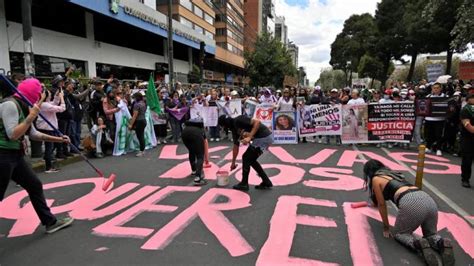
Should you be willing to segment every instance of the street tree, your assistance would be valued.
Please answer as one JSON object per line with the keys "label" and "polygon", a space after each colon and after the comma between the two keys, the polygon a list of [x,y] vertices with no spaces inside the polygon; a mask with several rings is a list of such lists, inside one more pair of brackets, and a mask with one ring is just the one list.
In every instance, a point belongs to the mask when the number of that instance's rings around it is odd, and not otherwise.
{"label": "street tree", "polygon": [[247,74],[250,79],[250,86],[267,86],[282,87],[285,76],[295,76],[297,72],[296,66],[292,63],[292,59],[286,47],[278,40],[277,40],[267,33],[263,33],[257,37],[254,50],[249,52],[245,52],[244,56],[245,60],[245,69]]}
{"label": "street tree", "polygon": [[468,44],[474,41],[474,20],[473,16],[474,12],[474,5],[471,0],[464,0],[462,4],[457,11],[457,21],[451,33],[454,38],[451,44],[451,48],[464,47]]}
{"label": "street tree", "polygon": [[358,73],[360,77],[369,77],[373,80],[368,88],[372,88],[375,79],[383,79],[386,72],[384,72],[384,67],[383,62],[380,61],[379,58],[367,54],[362,57],[358,66]]}
{"label": "street tree", "polygon": [[339,69],[338,70],[334,70],[330,68],[322,71],[321,70],[320,76],[316,84],[320,86],[325,91],[329,90],[333,88],[343,88],[346,84],[346,75],[344,71]]}

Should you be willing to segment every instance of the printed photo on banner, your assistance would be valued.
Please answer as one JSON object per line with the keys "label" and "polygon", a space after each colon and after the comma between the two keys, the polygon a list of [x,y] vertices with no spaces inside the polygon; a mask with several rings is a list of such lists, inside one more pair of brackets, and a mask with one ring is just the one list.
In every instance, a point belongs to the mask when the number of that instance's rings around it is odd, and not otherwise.
{"label": "printed photo on banner", "polygon": [[218,107],[214,106],[205,107],[196,105],[190,109],[190,115],[191,119],[197,119],[202,118],[203,120],[204,126],[208,127],[217,126],[218,118]]}
{"label": "printed photo on banner", "polygon": [[241,99],[231,99],[233,100],[223,101],[217,101],[217,105],[220,107],[224,114],[225,114],[233,118],[242,115],[242,104]]}
{"label": "printed photo on banner", "polygon": [[254,117],[255,110],[257,105],[259,103],[253,100],[249,99],[245,101],[244,106],[245,115],[252,118]]}
{"label": "printed photo on banner", "polygon": [[340,135],[342,131],[342,105],[339,104],[335,105],[329,105],[317,105],[303,106],[298,108],[298,132],[301,137],[305,137],[319,135]]}
{"label": "printed photo on banner", "polygon": [[274,143],[279,144],[297,144],[298,140],[297,138],[296,123],[296,116],[295,112],[287,112],[284,111],[280,112],[273,112],[273,135]]}
{"label": "printed photo on banner", "polygon": [[254,117],[255,118],[259,120],[266,126],[271,130],[272,130],[273,118],[273,105],[271,104],[260,104],[256,106]]}
{"label": "printed photo on banner", "polygon": [[368,132],[367,128],[368,112],[368,108],[366,103],[361,105],[342,105],[342,118],[343,116],[342,125],[342,133],[341,140],[343,144],[366,143],[368,142]]}
{"label": "printed photo on banner", "polygon": [[377,104],[370,104],[368,107],[368,138],[369,142],[405,142],[407,143],[411,141],[415,122],[415,104],[412,102],[405,102],[401,103]]}
{"label": "printed photo on banner", "polygon": [[204,115],[205,109],[207,107],[196,105],[194,105],[190,110],[190,118],[193,119],[204,119]]}

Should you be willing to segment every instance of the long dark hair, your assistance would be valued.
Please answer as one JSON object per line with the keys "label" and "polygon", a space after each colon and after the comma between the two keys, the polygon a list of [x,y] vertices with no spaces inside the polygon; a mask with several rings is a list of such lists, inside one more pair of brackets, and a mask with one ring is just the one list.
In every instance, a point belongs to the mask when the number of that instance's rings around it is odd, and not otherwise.
{"label": "long dark hair", "polygon": [[371,199],[374,203],[374,204],[378,205],[375,195],[373,194],[372,185],[372,181],[377,172],[381,170],[386,169],[385,165],[381,162],[377,160],[371,159],[365,163],[363,168],[364,176],[364,190],[369,190],[369,194]]}

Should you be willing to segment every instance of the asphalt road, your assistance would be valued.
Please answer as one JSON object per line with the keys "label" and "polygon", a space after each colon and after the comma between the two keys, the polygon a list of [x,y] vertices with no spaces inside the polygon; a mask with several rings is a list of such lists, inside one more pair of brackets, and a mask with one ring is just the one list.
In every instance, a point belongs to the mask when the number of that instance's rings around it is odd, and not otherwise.
{"label": "asphalt road", "polygon": [[[42,226],[34,226],[38,221],[31,207],[19,188],[11,185],[7,197],[0,205],[0,265],[120,265],[143,264],[176,265],[271,265],[310,264],[318,262],[346,265],[354,264],[363,265],[423,265],[421,259],[391,239],[382,237],[382,222],[364,216],[372,212],[378,218],[377,210],[369,208],[350,209],[347,203],[367,200],[367,192],[361,189],[362,160],[372,157],[383,158],[397,167],[416,166],[416,152],[394,148],[390,150],[380,149],[370,146],[331,146],[313,143],[272,147],[272,152],[267,152],[258,160],[267,167],[267,171],[276,185],[271,191],[257,191],[252,186],[248,193],[232,190],[229,186],[236,183],[235,173],[231,173],[230,184],[227,188],[216,187],[215,173],[219,167],[229,163],[226,157],[232,150],[229,142],[211,143],[211,147],[222,146],[220,151],[211,152],[213,168],[204,170],[210,184],[200,188],[193,187],[187,164],[185,147],[168,145],[164,151],[162,146],[148,152],[144,158],[137,158],[131,154],[116,158],[111,156],[93,162],[107,174],[116,173],[117,177],[113,188],[107,194],[100,189],[102,182],[86,164],[81,162],[64,167],[60,173],[51,175],[39,174],[46,188],[45,195],[59,216],[68,214],[76,218],[75,223],[69,228],[47,236]],[[474,215],[473,190],[460,187],[460,158],[445,156],[440,159],[433,156],[427,158],[424,190],[431,194],[439,205],[441,236],[455,238],[455,254],[458,265],[474,264],[474,229],[470,223]],[[409,180],[414,181],[413,171],[403,170]],[[389,204],[389,212],[395,215],[396,209]]]}

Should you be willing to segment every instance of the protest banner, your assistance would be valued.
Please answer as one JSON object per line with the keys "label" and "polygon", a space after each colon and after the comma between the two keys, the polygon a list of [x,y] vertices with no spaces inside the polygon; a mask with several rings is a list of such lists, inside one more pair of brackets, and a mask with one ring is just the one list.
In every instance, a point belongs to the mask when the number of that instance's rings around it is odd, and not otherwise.
{"label": "protest banner", "polygon": [[223,111],[223,114],[227,115],[233,118],[242,115],[242,104],[241,99],[231,99],[233,100],[223,101],[217,101],[217,104],[219,108]]}
{"label": "protest banner", "polygon": [[342,105],[342,131],[341,140],[343,144],[368,143],[368,132],[367,128],[368,110],[367,104],[363,104],[359,105]]}
{"label": "protest banner", "polygon": [[204,119],[204,112],[206,112],[206,107],[198,105],[194,105],[191,109],[190,107],[190,118],[194,120],[199,119]]}
{"label": "protest banner", "polygon": [[303,106],[298,108],[298,132],[300,137],[306,137],[318,135],[341,135],[342,131],[342,120],[341,122],[342,114],[342,105],[339,104],[335,105],[330,105],[326,104],[324,105],[317,105]]}
{"label": "protest banner", "polygon": [[368,122],[367,126],[368,130],[368,142],[403,142],[407,143],[411,141],[415,122],[415,113],[414,111],[415,107],[413,102],[402,102],[398,103],[378,104],[376,103],[368,105]]}
{"label": "protest banner", "polygon": [[416,102],[416,107],[415,112],[417,116],[440,117],[445,117],[448,111],[448,109],[450,98],[448,97],[428,97],[430,98],[425,98],[417,99]]}
{"label": "protest banner", "polygon": [[271,104],[259,104],[258,106],[257,104],[255,111],[254,118],[260,120],[262,124],[266,126],[271,130],[272,130],[273,118],[273,105]]}
{"label": "protest banner", "polygon": [[443,73],[445,73],[444,69],[444,65],[440,64],[430,64],[426,66],[426,70],[428,81],[429,82],[435,82],[439,76],[443,75]]}
{"label": "protest banner", "polygon": [[245,115],[252,118],[254,117],[255,110],[257,105],[258,105],[258,102],[249,99],[245,101],[244,105]]}
{"label": "protest banner", "polygon": [[296,128],[296,116],[295,112],[283,111],[278,112],[273,112],[273,138],[275,144],[297,144],[298,140]]}
{"label": "protest banner", "polygon": [[203,118],[204,126],[207,127],[213,127],[217,126],[218,122],[218,108],[215,106],[211,106],[207,107],[203,107],[204,112],[203,113]]}

